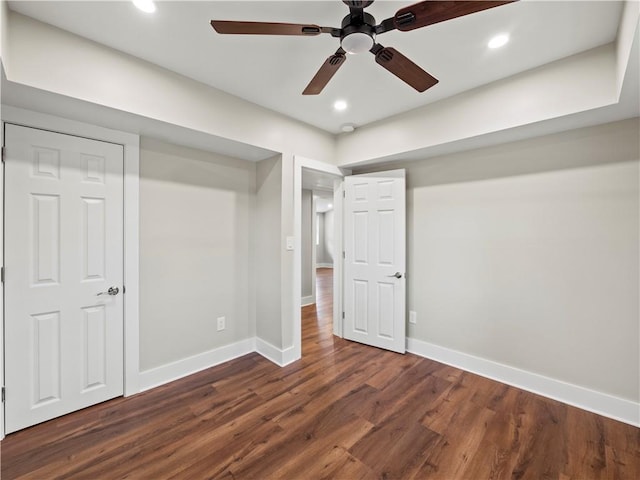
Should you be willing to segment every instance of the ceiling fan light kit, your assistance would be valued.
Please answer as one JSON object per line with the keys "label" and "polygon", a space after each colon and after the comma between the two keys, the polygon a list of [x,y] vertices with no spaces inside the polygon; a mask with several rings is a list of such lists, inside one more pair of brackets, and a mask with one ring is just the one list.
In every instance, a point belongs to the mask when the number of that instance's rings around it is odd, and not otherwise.
{"label": "ceiling fan light kit", "polygon": [[352,13],[343,18],[340,36],[341,48],[350,54],[362,53],[370,50],[375,45],[375,20],[373,16],[362,11],[355,19]]}
{"label": "ceiling fan light kit", "polygon": [[363,10],[372,4],[374,0],[342,0],[349,8],[349,14],[343,18],[341,28],[323,27],[311,24],[301,24],[212,20],[211,25],[218,34],[251,34],[313,36],[325,33],[340,39],[340,46],[336,52],[327,58],[311,81],[303,91],[303,95],[318,95],[346,60],[346,54],[356,54],[368,51],[374,55],[376,63],[418,91],[423,92],[437,84],[438,80],[395,49],[376,43],[376,36],[394,30],[406,32],[513,2],[518,0],[489,1],[467,0],[460,1],[440,0],[427,0],[401,9],[392,17],[385,20],[378,24],[373,16]]}
{"label": "ceiling fan light kit", "polygon": [[373,47],[374,43],[373,37],[365,33],[359,32],[355,32],[351,34],[344,37],[341,41],[341,47],[349,54],[355,54],[362,53],[368,51]]}

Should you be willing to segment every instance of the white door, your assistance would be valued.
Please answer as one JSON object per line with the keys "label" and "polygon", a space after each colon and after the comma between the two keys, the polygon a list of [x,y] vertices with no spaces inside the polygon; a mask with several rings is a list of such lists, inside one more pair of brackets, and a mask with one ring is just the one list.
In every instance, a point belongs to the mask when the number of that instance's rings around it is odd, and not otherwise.
{"label": "white door", "polygon": [[405,352],[405,227],[405,170],[395,170],[370,174],[345,177],[344,240],[345,259],[344,306],[344,337],[362,343],[402,353]]}
{"label": "white door", "polygon": [[6,429],[8,433],[123,394],[123,146],[14,125],[7,124],[5,133],[5,331]]}

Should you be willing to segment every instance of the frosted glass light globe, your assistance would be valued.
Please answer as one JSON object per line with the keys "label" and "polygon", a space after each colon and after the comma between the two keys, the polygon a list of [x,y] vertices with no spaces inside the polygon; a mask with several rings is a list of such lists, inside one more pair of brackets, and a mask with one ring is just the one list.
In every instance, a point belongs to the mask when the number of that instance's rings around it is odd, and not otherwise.
{"label": "frosted glass light globe", "polygon": [[351,54],[355,54],[364,52],[369,51],[372,47],[374,43],[373,38],[369,35],[365,33],[359,32],[355,32],[344,37],[341,42],[341,46],[347,53]]}

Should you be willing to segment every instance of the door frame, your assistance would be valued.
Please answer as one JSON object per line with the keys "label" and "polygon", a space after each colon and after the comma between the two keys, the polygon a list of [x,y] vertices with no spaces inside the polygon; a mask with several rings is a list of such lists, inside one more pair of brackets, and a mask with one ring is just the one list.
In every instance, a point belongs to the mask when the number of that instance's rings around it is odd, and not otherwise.
{"label": "door frame", "polygon": [[[124,284],[127,288],[123,301],[124,307],[124,397],[140,392],[139,383],[139,172],[140,166],[139,135],[124,132],[15,107],[2,105],[1,114],[0,143],[4,146],[4,124],[9,123],[96,140],[123,145],[124,158]],[[0,263],[4,266],[4,207],[2,201],[4,197],[4,168],[0,168]],[[4,327],[0,331],[0,384],[4,386]],[[4,403],[0,409],[0,439],[5,438]],[[4,326],[4,283],[0,300],[0,325]]]}
{"label": "door frame", "polygon": [[[331,164],[306,158],[298,155],[294,155],[294,180],[293,185],[294,197],[293,201],[294,211],[294,243],[292,320],[293,318],[293,359],[301,359],[301,295],[302,291],[301,284],[301,270],[302,266],[301,239],[302,230],[301,226],[302,210],[302,169],[305,168],[335,175],[341,177],[334,185],[334,240],[337,246],[336,251],[342,252],[342,206],[343,176],[351,174],[351,170],[343,169]],[[342,338],[342,259],[340,254],[334,261],[333,278],[333,334]]]}

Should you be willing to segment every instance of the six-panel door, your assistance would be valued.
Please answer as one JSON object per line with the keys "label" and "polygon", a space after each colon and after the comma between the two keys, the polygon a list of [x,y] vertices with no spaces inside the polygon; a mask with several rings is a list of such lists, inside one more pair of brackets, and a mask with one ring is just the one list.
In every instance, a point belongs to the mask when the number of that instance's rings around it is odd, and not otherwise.
{"label": "six-panel door", "polygon": [[345,177],[345,218],[344,231],[345,265],[344,308],[345,312],[344,329],[345,338],[378,347],[404,353],[405,349],[405,192],[404,169]]}
{"label": "six-panel door", "polygon": [[[123,147],[119,145],[7,124],[5,138],[6,149],[5,178],[5,255],[6,433],[12,432],[120,395],[123,391]],[[119,289],[118,295],[98,295],[113,286]]]}

